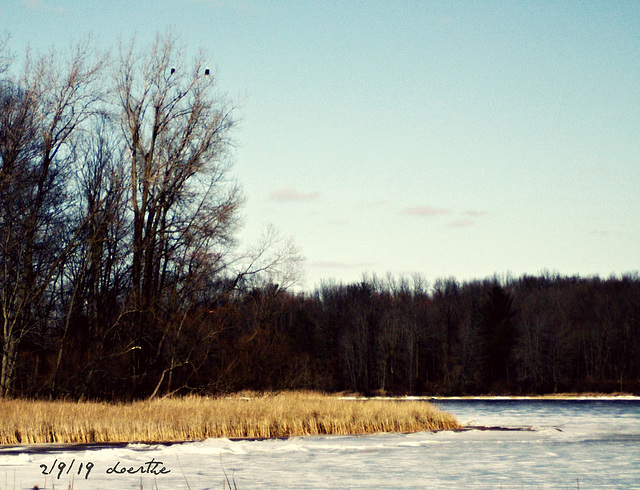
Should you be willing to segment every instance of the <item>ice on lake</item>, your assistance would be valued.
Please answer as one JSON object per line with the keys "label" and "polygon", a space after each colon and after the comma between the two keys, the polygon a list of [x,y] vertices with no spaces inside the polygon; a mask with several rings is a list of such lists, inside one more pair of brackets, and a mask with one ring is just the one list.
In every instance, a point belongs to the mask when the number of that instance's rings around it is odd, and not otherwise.
{"label": "ice on lake", "polygon": [[[130,444],[126,446],[70,450],[65,447],[44,451],[28,447],[0,448],[0,488],[67,488],[71,483],[75,489],[166,489],[170,488],[221,489],[228,481],[239,488],[523,488],[640,488],[640,399],[536,400],[495,399],[491,400],[434,400],[435,404],[451,412],[465,425],[480,427],[506,427],[519,430],[471,430],[361,436],[320,436],[254,441],[233,441],[224,439],[169,445]],[[136,474],[118,474],[130,467]],[[86,479],[88,462],[92,467]]]}

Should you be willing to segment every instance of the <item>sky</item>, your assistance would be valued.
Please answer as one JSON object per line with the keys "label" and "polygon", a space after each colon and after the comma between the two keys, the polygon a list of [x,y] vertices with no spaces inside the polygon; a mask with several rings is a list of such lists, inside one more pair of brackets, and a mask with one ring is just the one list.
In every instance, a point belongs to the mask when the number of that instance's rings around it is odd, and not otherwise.
{"label": "sky", "polygon": [[134,37],[141,46],[170,29],[190,48],[204,50],[217,70],[221,90],[238,102],[233,174],[244,190],[242,244],[254,243],[269,224],[291,237],[305,258],[299,287],[310,290],[324,281],[352,283],[366,275],[420,275],[429,281],[452,276],[462,281],[498,276],[550,272],[606,277],[640,270],[640,1],[390,1],[109,0],[12,0],[0,3],[0,29],[9,32],[13,51],[62,49],[91,35],[99,46],[116,54],[118,41]]}

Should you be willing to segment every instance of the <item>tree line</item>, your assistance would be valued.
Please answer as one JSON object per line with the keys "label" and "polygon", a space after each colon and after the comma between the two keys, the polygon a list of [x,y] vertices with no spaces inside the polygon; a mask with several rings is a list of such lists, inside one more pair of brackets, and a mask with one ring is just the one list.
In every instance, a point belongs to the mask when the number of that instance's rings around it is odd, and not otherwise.
{"label": "tree line", "polygon": [[114,60],[86,41],[67,51],[35,56],[27,51],[22,68],[16,68],[7,37],[0,41],[0,308],[2,312],[2,362],[0,372],[0,397],[24,394],[39,396],[151,396],[171,389],[174,369],[203,362],[192,352],[214,342],[215,333],[196,331],[202,304],[275,278],[287,284],[300,258],[294,246],[269,228],[255,247],[241,253],[236,243],[242,194],[230,174],[231,132],[235,124],[232,102],[218,90],[215,74],[206,66],[204,54],[190,58],[171,34],[159,36],[149,48],[121,44]]}
{"label": "tree line", "polygon": [[[138,385],[136,392],[130,392],[131,360],[121,355],[106,364],[93,353],[102,351],[88,340],[81,324],[68,329],[65,346],[71,353],[57,369],[59,394],[75,398],[125,399],[181,393],[215,394],[251,390],[311,389],[332,392],[348,391],[369,394],[422,394],[433,395],[554,393],[559,392],[640,392],[640,276],[633,274],[605,279],[544,274],[500,280],[496,277],[461,283],[453,278],[436,280],[430,287],[423,278],[381,280],[372,276],[354,284],[323,284],[311,293],[293,293],[271,282],[222,296],[212,291],[182,317],[148,369],[151,383]],[[35,396],[46,394],[56,351],[32,344],[22,352],[21,394]],[[131,331],[116,344],[120,352],[133,342]],[[40,372],[31,361],[40,356]],[[59,340],[63,332],[50,333]]]}
{"label": "tree line", "polygon": [[291,337],[305,339],[310,358],[325,368],[313,371],[325,373],[324,384],[332,389],[369,393],[426,394],[546,393],[571,391],[639,391],[640,386],[640,278],[636,273],[610,279],[565,277],[554,273],[501,280],[495,278],[461,283],[452,278],[438,280],[429,288],[421,277],[414,280],[379,280],[374,277],[356,284],[322,286],[312,297],[301,299],[290,323]]}
{"label": "tree line", "polygon": [[461,283],[452,278],[436,280],[430,287],[423,278],[381,280],[373,276],[355,284],[324,284],[312,293],[292,294],[273,285],[253,290],[219,306],[209,320],[219,333],[216,349],[202,372],[201,385],[213,391],[293,389],[300,388],[380,394],[522,394],[584,391],[611,392],[640,392],[640,278],[636,273],[607,279],[543,274],[503,280],[492,278]]}
{"label": "tree line", "polygon": [[324,283],[308,294],[289,291],[301,258],[294,246],[269,229],[257,245],[243,253],[236,242],[242,196],[230,173],[234,105],[220,92],[202,54],[191,59],[169,34],[145,49],[122,44],[114,61],[84,43],[69,52],[26,57],[22,71],[16,72],[5,41],[0,43],[0,307],[2,311],[2,354],[0,397],[18,396],[84,399],[129,399],[191,393],[210,394],[244,390],[308,389],[403,394],[542,393],[562,391],[640,391],[640,278],[636,273],[607,279],[566,277],[555,274],[462,282],[447,277],[430,284],[423,278],[366,277],[354,284]]}

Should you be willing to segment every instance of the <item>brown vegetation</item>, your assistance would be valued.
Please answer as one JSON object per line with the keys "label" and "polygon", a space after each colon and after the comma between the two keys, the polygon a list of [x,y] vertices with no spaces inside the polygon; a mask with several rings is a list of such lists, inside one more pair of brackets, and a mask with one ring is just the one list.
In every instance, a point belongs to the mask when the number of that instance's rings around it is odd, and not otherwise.
{"label": "brown vegetation", "polygon": [[297,435],[342,434],[363,434],[381,432],[412,432],[430,430],[459,429],[460,425],[450,414],[442,412],[426,402],[414,401],[346,400],[310,392],[295,392],[260,396],[212,398],[197,397],[169,398],[125,404],[114,404],[90,402],[79,403],[58,401],[51,402],[18,400],[0,400],[0,444],[122,442],[160,442],[198,440],[213,437],[245,438],[285,437]]}

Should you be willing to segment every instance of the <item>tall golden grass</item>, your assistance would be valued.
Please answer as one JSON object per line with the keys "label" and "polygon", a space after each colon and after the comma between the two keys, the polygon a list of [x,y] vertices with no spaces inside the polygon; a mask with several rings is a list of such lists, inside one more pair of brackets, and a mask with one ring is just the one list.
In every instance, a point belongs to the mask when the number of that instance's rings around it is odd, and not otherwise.
{"label": "tall golden grass", "polygon": [[0,444],[127,442],[162,442],[200,440],[213,437],[242,438],[262,438],[328,434],[362,434],[382,432],[409,432],[460,429],[461,427],[452,415],[441,411],[424,401],[376,400],[347,400],[311,392],[288,392],[275,394],[211,398],[197,397],[171,398],[125,403],[8,400],[0,401]]}

